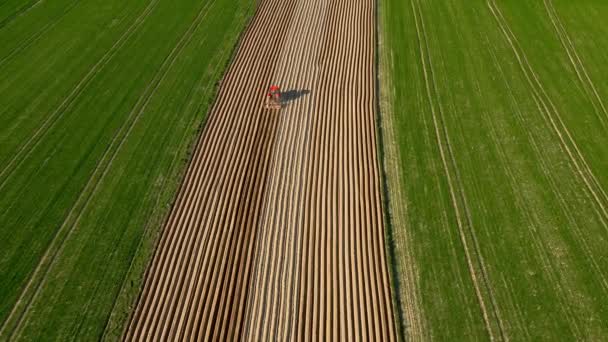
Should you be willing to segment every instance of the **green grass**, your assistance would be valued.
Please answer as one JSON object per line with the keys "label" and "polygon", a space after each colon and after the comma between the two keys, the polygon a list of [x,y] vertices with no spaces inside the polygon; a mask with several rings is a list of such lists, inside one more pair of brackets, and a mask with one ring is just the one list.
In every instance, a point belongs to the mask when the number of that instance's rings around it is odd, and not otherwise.
{"label": "green grass", "polygon": [[3,324],[0,340],[10,336],[25,340],[67,340],[118,339],[141,284],[141,278],[160,226],[174,195],[193,140],[214,95],[216,86],[240,34],[256,3],[224,0],[182,1],[59,0],[54,2],[42,2],[0,29],[0,92],[0,251],[0,320]]}
{"label": "green grass", "polygon": [[[406,340],[488,340],[490,336],[520,340],[605,340],[608,336],[608,253],[607,197],[608,181],[608,115],[601,106],[608,95],[607,5],[600,1],[571,2],[563,0],[525,2],[513,0],[479,1],[407,1],[385,0],[380,2],[381,91],[389,208],[393,230],[396,276]],[[577,54],[580,62],[570,60],[569,55]],[[559,18],[559,27],[552,24],[551,18]]]}

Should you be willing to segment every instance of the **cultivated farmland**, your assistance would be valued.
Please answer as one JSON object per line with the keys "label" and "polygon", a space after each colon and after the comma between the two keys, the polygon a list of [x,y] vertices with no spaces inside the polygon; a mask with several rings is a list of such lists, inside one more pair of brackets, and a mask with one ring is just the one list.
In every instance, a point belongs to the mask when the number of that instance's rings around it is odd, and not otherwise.
{"label": "cultivated farmland", "polygon": [[130,304],[137,294],[141,276],[163,216],[172,200],[190,145],[203,119],[234,46],[254,7],[250,1],[170,1],[58,0],[54,1],[3,1],[0,9],[0,339],[41,340],[93,340],[103,337],[120,338],[123,321],[128,318]]}
{"label": "cultivated farmland", "polygon": [[510,0],[459,1],[390,0],[381,2],[381,84],[386,177],[393,236],[395,279],[399,296],[399,319],[409,340],[511,339],[520,340],[604,340],[608,338],[608,203],[608,113],[606,109],[608,66],[608,7],[601,1],[576,2],[559,0],[520,1]]}
{"label": "cultivated farmland", "polygon": [[[395,339],[389,279],[384,249],[384,234],[376,144],[374,1],[327,1],[263,0],[244,38],[232,65],[223,80],[217,100],[210,114],[146,279],[146,285],[126,334],[126,340],[235,340],[266,341],[303,340],[390,341]],[[283,87],[284,107],[280,113],[264,109],[262,100],[268,85],[277,83]]]}
{"label": "cultivated farmland", "polygon": [[[0,0],[0,340],[297,340],[394,341],[401,335],[407,340],[608,340],[608,82],[608,5],[596,0],[442,0],[231,0]],[[265,95],[271,83],[282,87],[282,109],[264,108]]]}

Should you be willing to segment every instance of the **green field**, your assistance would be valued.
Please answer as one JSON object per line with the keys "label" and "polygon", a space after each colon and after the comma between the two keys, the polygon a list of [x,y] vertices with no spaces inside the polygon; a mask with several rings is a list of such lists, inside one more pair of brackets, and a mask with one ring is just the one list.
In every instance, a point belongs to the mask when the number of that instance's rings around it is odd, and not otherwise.
{"label": "green field", "polygon": [[495,339],[563,341],[581,340],[598,341],[608,339],[608,110],[608,3],[601,1],[534,0],[445,1],[387,0],[380,2],[381,123],[384,140],[384,160],[392,235],[394,280],[399,296],[399,318],[407,340],[482,340]]}
{"label": "green field", "polygon": [[239,36],[255,7],[255,1],[187,0],[177,2],[164,0],[85,0],[21,1],[6,0],[0,3],[0,220],[0,340],[11,338],[26,340],[89,340],[118,338],[141,284],[141,278],[163,218],[175,192],[192,144]]}

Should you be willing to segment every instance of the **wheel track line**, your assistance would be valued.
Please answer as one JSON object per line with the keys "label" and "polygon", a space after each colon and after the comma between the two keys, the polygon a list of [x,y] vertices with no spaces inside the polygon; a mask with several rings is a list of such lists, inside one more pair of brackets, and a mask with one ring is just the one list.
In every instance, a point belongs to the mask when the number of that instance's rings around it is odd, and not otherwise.
{"label": "wheel track line", "polygon": [[39,3],[44,0],[32,0],[25,5],[21,7],[14,12],[9,15],[8,17],[3,20],[0,21],[0,30],[1,30],[8,25],[18,18],[22,16],[27,14],[30,10],[39,4]]}
{"label": "wheel track line", "polygon": [[[18,320],[17,325],[11,334],[11,336],[19,330],[25,316],[29,310],[31,304],[38,295],[43,285],[47,278],[48,273],[55,263],[58,255],[60,255],[64,247],[64,243],[71,235],[78,224],[83,212],[87,208],[91,198],[95,195],[102,181],[111,167],[119,151],[130,134],[133,128],[146,108],[149,102],[173,65],[175,61],[180,55],[183,48],[191,38],[194,31],[198,26],[205,8],[203,8],[199,14],[199,16],[178,42],[171,52],[166,58],[154,77],[136,104],[102,156],[101,160],[67,217],[59,231],[55,236],[57,238],[64,229],[68,229],[63,239],[58,242],[57,250],[53,253],[55,243],[56,239],[54,238],[38,266],[42,267],[42,262],[50,257],[49,265],[44,272],[40,281],[36,287],[32,296],[26,305]],[[35,276],[43,270],[37,267],[21,295],[23,296],[33,284],[32,282]],[[81,208],[77,213],[73,211],[81,201],[84,201]],[[13,312],[11,312],[4,324],[9,322],[12,318]],[[95,173],[102,172],[96,182],[95,180]],[[72,224],[68,223],[73,215],[76,215]],[[85,199],[88,188],[93,188]],[[109,159],[105,166],[103,164],[108,157]],[[18,302],[22,301],[24,297],[21,297]]]}
{"label": "wheel track line", "polygon": [[[433,119],[433,123],[435,131],[435,135],[439,149],[443,167],[450,192],[450,196],[456,219],[460,238],[466,258],[471,279],[473,283],[484,321],[487,331],[491,340],[496,340],[501,333],[495,334],[490,318],[489,312],[494,312],[493,308],[488,309],[480,286],[480,282],[476,274],[476,268],[472,256],[476,252],[470,250],[464,229],[464,223],[461,215],[456,193],[455,185],[450,172],[446,155],[447,151],[444,151],[442,135],[439,128],[437,116],[433,102],[432,88],[426,59],[427,51],[423,46],[423,39],[426,43],[426,38],[424,38],[419,20],[420,12],[413,0],[410,0],[413,12],[421,57],[421,61],[426,88],[426,93]],[[482,282],[486,281],[482,278]]]}
{"label": "wheel track line", "polygon": [[[443,129],[447,150],[454,170],[456,183],[461,190],[459,194],[462,201],[465,217],[468,222],[467,226],[473,242],[473,246],[475,254],[479,261],[480,274],[487,291],[493,314],[497,324],[497,328],[500,334],[500,338],[507,341],[509,337],[505,335],[505,328],[501,317],[499,308],[497,304],[488,278],[489,278],[479,243],[473,228],[473,222],[464,192],[464,186],[462,182],[450,141],[447,126],[444,122],[443,109],[440,101],[438,102],[439,112],[440,114],[439,119],[440,125]],[[432,68],[432,63],[430,53],[428,55],[431,79],[435,90],[437,93],[437,87]],[[427,48],[427,51],[430,51],[425,31],[424,20],[421,15],[421,22]],[[422,13],[419,7],[419,13]]]}
{"label": "wheel track line", "polygon": [[[574,68],[579,79],[584,86],[585,82],[591,89],[605,116],[608,118],[608,112],[604,104],[602,99],[597,90],[594,83],[589,76],[584,64],[578,54],[577,50],[559,16],[553,4],[553,0],[543,0],[545,7],[558,36]],[[605,128],[606,126],[606,119],[598,115]]]}
{"label": "wheel track line", "polygon": [[[579,148],[568,129],[562,120],[560,115],[547,93],[542,86],[536,74],[529,63],[525,54],[521,48],[517,48],[519,44],[516,37],[510,29],[502,13],[494,0],[488,0],[487,3],[500,28],[516,56],[523,73],[529,83],[534,95],[538,100],[542,106],[542,111],[560,140],[562,148],[569,158],[573,165],[576,172],[582,179],[597,205],[606,219],[608,219],[608,209],[606,208],[608,201],[608,197],[592,171],[589,167]],[[573,148],[574,152],[570,149]]]}
{"label": "wheel track line", "polygon": [[[510,339],[505,334],[505,329],[503,321],[500,314],[500,311],[490,284],[488,273],[477,237],[474,231],[473,222],[464,191],[464,187],[452,148],[447,127],[444,120],[444,111],[441,102],[437,102],[439,110],[439,122],[444,134],[447,150],[455,175],[454,179],[459,189],[458,194],[462,202],[468,229],[473,243],[474,253],[478,260],[480,273],[488,295],[494,317],[501,340]],[[431,51],[426,36],[426,31],[423,17],[421,7],[418,7],[420,20],[427,51]],[[429,63],[430,76],[434,90],[438,94],[437,86],[432,66],[431,54],[429,52],[427,56]]]}
{"label": "wheel track line", "polygon": [[[556,183],[553,178],[551,173],[546,166],[542,157],[541,150],[536,143],[530,131],[525,129],[527,123],[524,116],[517,105],[517,101],[511,88],[506,79],[504,71],[500,65],[494,53],[491,51],[493,59],[508,89],[509,96],[517,109],[515,115],[528,137],[528,140],[537,156],[536,160],[540,161],[542,174],[546,177],[550,185],[551,190],[556,197],[561,208],[569,223],[573,226],[576,231],[581,231],[570,213],[567,209],[566,201],[558,190]],[[542,236],[537,237],[534,235],[534,242],[542,252],[543,261],[551,270],[550,275],[561,293],[566,293],[561,280],[551,261],[550,255],[540,247],[547,245],[542,242]],[[563,308],[569,309],[563,313],[567,318],[571,325],[579,331],[578,324],[575,320],[575,316],[571,308],[567,305],[563,299],[566,296],[559,296]],[[530,221],[536,221],[529,212],[527,205],[521,208]],[[509,168],[508,168],[513,184],[517,183]],[[590,254],[589,249],[585,244],[584,248],[589,256]],[[599,269],[598,270],[600,277],[604,278]],[[506,155],[503,151],[504,159],[506,161]],[[596,263],[591,256],[592,263]],[[514,193],[516,189],[512,186]]]}
{"label": "wheel track line", "polygon": [[10,61],[15,55],[31,45],[43,36],[47,32],[60,22],[76,5],[81,0],[74,0],[66,9],[66,10],[53,21],[46,24],[43,28],[33,35],[31,36],[16,47],[7,55],[0,59],[0,68],[8,61]]}
{"label": "wheel track line", "polygon": [[[27,158],[42,139],[42,137],[63,115],[73,104],[96,74],[109,62],[116,53],[132,35],[146,20],[158,2],[160,0],[152,0],[140,15],[135,19],[131,25],[82,79],[72,91],[49,117],[43,123],[18,151],[12,159],[4,166],[0,172],[0,191],[6,185],[10,175],[8,172],[13,171],[21,165],[23,161]],[[26,154],[21,157],[24,152]]]}
{"label": "wheel track line", "polygon": [[[535,153],[540,157],[535,160],[539,160],[541,165],[544,164],[532,135],[530,131],[526,129],[526,121],[520,110],[511,88],[506,79],[505,74],[496,57],[493,51],[490,51],[494,62],[498,68],[499,72],[507,87],[509,96],[515,106],[515,116],[527,136],[530,143]],[[537,250],[541,255],[541,261],[547,269],[552,270],[548,273],[551,279],[558,287],[560,292],[564,293],[561,281],[555,274],[548,253],[543,247],[546,246],[541,237],[536,234],[532,234],[532,241]],[[536,220],[530,212],[529,207],[524,204],[525,199],[518,195],[515,203],[529,222],[533,222],[536,227]],[[518,194],[516,184],[518,184],[515,176],[509,164],[505,162],[505,171],[510,182],[509,186],[513,194]],[[490,130],[490,135],[495,141],[499,141],[495,126],[489,120]],[[501,146],[497,145],[497,151],[502,160],[508,160],[507,154]],[[548,179],[551,189],[555,192],[553,181],[546,172],[544,167],[541,166],[541,171]],[[519,320],[520,328],[524,329],[526,336],[530,335],[524,323]],[[570,223],[576,226],[567,211],[563,211]],[[571,312],[564,312],[572,326],[577,325],[570,320]],[[568,307],[561,296],[559,298],[562,305],[561,309]],[[561,208],[563,208],[560,194],[556,193]],[[532,233],[536,229],[530,229]],[[489,39],[485,42],[489,43]]]}

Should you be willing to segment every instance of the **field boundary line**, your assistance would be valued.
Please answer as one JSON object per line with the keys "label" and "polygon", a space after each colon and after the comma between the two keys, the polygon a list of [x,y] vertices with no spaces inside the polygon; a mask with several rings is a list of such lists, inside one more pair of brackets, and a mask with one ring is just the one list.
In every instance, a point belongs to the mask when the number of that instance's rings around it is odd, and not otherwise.
{"label": "field boundary line", "polygon": [[[69,239],[75,228],[78,224],[82,214],[87,207],[91,199],[98,189],[99,185],[107,174],[111,167],[118,153],[149,103],[164,80],[172,66],[179,57],[184,47],[189,41],[207,13],[206,9],[214,2],[210,2],[203,6],[189,28],[184,34],[177,44],[166,58],[153,79],[148,85],[143,94],[132,110],[127,119],[117,133],[104,154],[98,166],[93,172],[89,180],[55,237],[58,238],[62,230],[68,229],[61,241],[59,241],[55,251],[52,251],[54,242],[59,240],[54,239],[32,275],[18,302],[22,301],[23,297],[30,287],[37,274],[42,271],[41,268],[45,260],[50,258],[48,266],[42,275],[40,281],[36,287],[35,291],[29,300],[19,318],[17,325],[9,338],[19,331],[31,304],[39,293],[43,285],[50,270],[56,261],[57,257],[61,252],[65,246],[64,242]],[[75,209],[78,211],[74,219],[74,223],[69,223]],[[103,166],[103,162],[109,155],[111,152],[110,160]],[[82,199],[86,202],[82,204],[80,209],[76,209]],[[101,174],[95,182],[95,176],[100,170]],[[13,315],[12,311],[6,321],[7,323]],[[126,132],[120,137],[121,132],[126,128]],[[87,189],[92,186],[92,190],[87,194]],[[111,149],[118,141],[118,144],[115,149]],[[15,309],[17,305],[12,308]]]}
{"label": "field boundary line", "polygon": [[[430,51],[422,17],[422,12],[415,0],[410,0],[414,14],[414,18],[417,32],[427,96],[433,119],[436,137],[444,170],[457,223],[459,234],[465,254],[472,282],[475,290],[489,338],[493,341],[497,339],[506,339],[503,326],[494,297],[490,287],[476,237],[473,229],[471,220],[457,170],[446,127],[443,121],[443,109],[439,102],[437,103],[439,115],[437,115],[433,99],[433,92],[437,92],[437,87],[433,73],[430,57]],[[473,244],[472,251],[466,238],[465,226],[471,236]],[[464,210],[464,220],[459,205],[458,197],[463,202]],[[455,181],[451,178],[450,163],[455,170]],[[477,268],[478,266],[481,280],[478,279]],[[484,296],[488,297],[489,304],[485,302]],[[445,143],[441,135],[445,135]],[[446,144],[447,152],[443,149]],[[494,317],[490,319],[490,312]],[[448,164],[448,156],[451,160]],[[459,191],[456,186],[460,187]],[[428,67],[426,59],[428,59]]]}
{"label": "field boundary line", "polygon": [[[604,116],[608,117],[608,112],[605,105],[587,71],[584,64],[578,54],[574,45],[553,4],[553,0],[542,0],[558,37],[567,54],[570,61],[575,70],[576,73],[583,86],[587,83],[600,106]],[[606,127],[606,118],[602,117],[600,113],[598,113],[598,117],[605,129]],[[594,101],[591,99],[594,108],[599,112]]]}
{"label": "field boundary line", "polygon": [[[597,180],[568,129],[562,120],[560,115],[548,94],[544,89],[532,67],[528,61],[524,51],[520,48],[518,49],[519,44],[515,35],[510,29],[502,13],[494,0],[487,0],[487,4],[499,27],[516,56],[521,69],[532,90],[533,95],[539,106],[539,110],[544,113],[543,117],[548,121],[561,142],[560,147],[566,154],[573,165],[575,173],[578,174],[595,201],[597,208],[601,211],[600,216],[604,225],[607,230],[606,219],[608,219],[608,211],[605,202],[608,202],[608,197],[601,185]],[[571,144],[574,152],[571,149]]]}
{"label": "field boundary line", "polygon": [[[394,92],[391,81],[390,70],[392,66],[389,55],[389,47],[383,36],[388,36],[384,22],[382,0],[376,0],[376,23],[375,27],[376,43],[376,49],[375,60],[377,72],[375,83],[376,101],[376,122],[378,141],[378,162],[381,174],[381,191],[383,211],[383,216],[386,228],[385,235],[388,268],[392,285],[392,294],[394,313],[398,337],[403,341],[410,340],[415,341],[422,340],[424,333],[423,308],[418,297],[417,274],[415,260],[410,247],[411,239],[407,222],[408,207],[402,192],[404,181],[400,171],[401,159],[398,151],[393,120],[396,111],[393,106]],[[402,265],[406,275],[404,281],[399,277],[399,265]],[[399,251],[395,242],[399,239]],[[403,288],[404,297],[401,292]]]}
{"label": "field boundary line", "polygon": [[[17,152],[15,155],[0,172],[0,190],[2,190],[6,184],[11,172],[15,170],[29,155],[38,144],[46,133],[64,114],[73,104],[90,82],[107,63],[113,58],[116,53],[132,35],[145,21],[152,10],[160,0],[151,0],[149,4],[133,22],[131,25],[100,59],[81,80],[72,91],[56,109],[44,120],[42,124]],[[26,154],[21,157],[24,152]]]}

